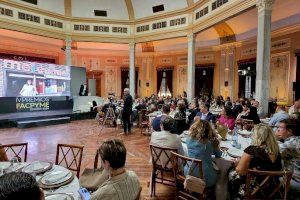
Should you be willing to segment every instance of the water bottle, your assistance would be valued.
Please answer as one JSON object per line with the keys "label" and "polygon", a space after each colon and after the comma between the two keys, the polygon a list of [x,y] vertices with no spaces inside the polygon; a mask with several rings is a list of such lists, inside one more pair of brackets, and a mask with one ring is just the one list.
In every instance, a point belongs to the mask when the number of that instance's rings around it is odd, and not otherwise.
{"label": "water bottle", "polygon": [[235,126],[234,128],[232,138],[232,145],[233,147],[237,146],[238,140],[237,128]]}

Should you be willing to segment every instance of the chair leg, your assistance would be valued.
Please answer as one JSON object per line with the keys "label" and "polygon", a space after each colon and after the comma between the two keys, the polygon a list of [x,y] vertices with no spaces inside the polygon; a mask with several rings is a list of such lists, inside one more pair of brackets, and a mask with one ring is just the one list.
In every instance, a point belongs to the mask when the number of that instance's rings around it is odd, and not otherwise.
{"label": "chair leg", "polygon": [[152,176],[151,185],[151,197],[154,197],[155,196],[155,192],[156,180],[156,174],[153,170],[152,174],[151,178]]}

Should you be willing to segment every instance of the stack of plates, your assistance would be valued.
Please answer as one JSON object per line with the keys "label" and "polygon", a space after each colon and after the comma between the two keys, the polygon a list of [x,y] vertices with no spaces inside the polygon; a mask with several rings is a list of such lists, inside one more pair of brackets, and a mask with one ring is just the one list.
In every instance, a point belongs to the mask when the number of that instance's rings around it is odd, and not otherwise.
{"label": "stack of plates", "polygon": [[234,148],[232,148],[227,151],[228,155],[230,155],[232,157],[237,158],[242,156],[243,152],[244,151]]}
{"label": "stack of plates", "polygon": [[45,196],[45,200],[74,200],[73,196],[69,195],[70,194],[60,193],[56,193],[54,194],[48,194]]}
{"label": "stack of plates", "polygon": [[74,178],[74,177],[73,173],[68,170],[64,170],[60,171],[53,171],[49,173],[47,173],[39,179],[39,183],[41,188],[46,189],[50,189],[59,187],[67,184],[71,182]]}
{"label": "stack of plates", "polygon": [[28,173],[34,173],[38,174],[43,173],[47,171],[52,168],[53,164],[50,162],[37,161],[33,162],[23,168],[22,171]]}

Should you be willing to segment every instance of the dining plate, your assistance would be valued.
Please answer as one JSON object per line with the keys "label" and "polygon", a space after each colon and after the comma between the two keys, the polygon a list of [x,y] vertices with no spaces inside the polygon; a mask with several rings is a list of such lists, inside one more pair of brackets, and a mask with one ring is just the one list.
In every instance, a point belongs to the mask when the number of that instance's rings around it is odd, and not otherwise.
{"label": "dining plate", "polygon": [[65,170],[63,171],[54,171],[45,175],[41,178],[41,183],[45,185],[54,185],[62,183],[68,180],[72,177],[72,172],[68,171],[69,170]]}
{"label": "dining plate", "polygon": [[22,168],[23,173],[24,172],[29,173],[34,173],[39,174],[47,171],[52,168],[53,164],[51,162],[35,161]]}
{"label": "dining plate", "polygon": [[252,135],[254,133],[251,131],[243,130],[239,130],[238,133],[243,136],[246,137],[248,137]]}
{"label": "dining plate", "polygon": [[74,197],[71,195],[64,193],[57,193],[53,194],[48,194],[45,196],[45,200],[74,200]]}
{"label": "dining plate", "polygon": [[228,155],[230,155],[231,157],[238,158],[236,157],[241,157],[243,153],[243,151],[235,148],[233,148],[235,149],[231,148],[227,151]]}

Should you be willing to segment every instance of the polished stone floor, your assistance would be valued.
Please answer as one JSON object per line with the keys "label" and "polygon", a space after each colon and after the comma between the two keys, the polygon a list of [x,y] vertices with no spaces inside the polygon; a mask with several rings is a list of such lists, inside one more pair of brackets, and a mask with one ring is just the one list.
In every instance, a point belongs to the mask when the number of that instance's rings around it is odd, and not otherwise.
{"label": "polished stone floor", "polygon": [[[94,155],[101,141],[110,138],[119,138],[123,140],[127,149],[127,155],[126,168],[135,171],[139,177],[143,188],[142,193],[142,199],[151,199],[149,193],[148,183],[151,172],[152,166],[150,163],[149,137],[141,134],[139,129],[135,128],[132,134],[128,135],[120,135],[121,129],[109,128],[104,128],[101,133],[98,123],[94,120],[80,120],[65,124],[57,125],[24,129],[8,128],[0,129],[0,143],[5,144],[24,142],[28,142],[28,162],[38,160],[55,162],[56,146],[58,143],[73,144],[77,144],[84,145],[83,159],[81,169],[82,172],[85,167],[93,168]],[[157,184],[156,197],[153,199],[174,199],[174,188],[165,185]]]}

